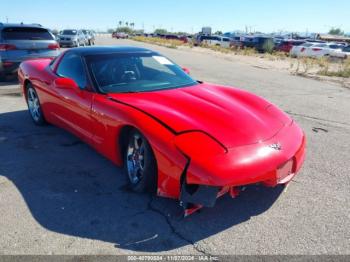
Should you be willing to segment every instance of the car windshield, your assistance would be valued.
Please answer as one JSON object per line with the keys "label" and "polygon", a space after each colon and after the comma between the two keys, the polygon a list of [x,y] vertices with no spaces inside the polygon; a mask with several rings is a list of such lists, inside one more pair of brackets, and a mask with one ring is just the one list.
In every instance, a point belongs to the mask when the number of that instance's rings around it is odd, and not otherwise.
{"label": "car windshield", "polygon": [[63,30],[62,34],[65,35],[76,35],[77,34],[77,30]]}
{"label": "car windshield", "polygon": [[30,27],[10,27],[4,29],[2,34],[4,40],[52,40],[54,39],[47,29],[42,28]]}
{"label": "car windshield", "polygon": [[194,85],[198,83],[194,80],[177,65],[172,62],[168,59],[156,53],[144,53],[126,53],[122,54],[118,53],[110,54],[88,55],[85,58],[90,74],[92,75],[100,91],[104,93],[116,93],[139,92],[151,91],[176,88]]}

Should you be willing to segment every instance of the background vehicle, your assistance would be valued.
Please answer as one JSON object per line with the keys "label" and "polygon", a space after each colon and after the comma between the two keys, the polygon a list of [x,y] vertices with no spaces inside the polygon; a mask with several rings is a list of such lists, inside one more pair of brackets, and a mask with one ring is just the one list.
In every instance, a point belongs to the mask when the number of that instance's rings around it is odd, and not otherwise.
{"label": "background vehicle", "polygon": [[225,48],[229,48],[230,46],[231,39],[227,37],[219,36],[212,36],[212,38],[207,40],[204,40],[205,43],[211,46],[219,46]]}
{"label": "background vehicle", "polygon": [[95,39],[94,35],[91,31],[83,29],[82,31],[84,34],[86,38],[86,45],[89,45],[90,46],[95,44]]}
{"label": "background vehicle", "polygon": [[340,51],[343,47],[344,46],[336,43],[312,43],[308,42],[298,46],[294,46],[289,53],[293,56],[300,57],[309,57],[316,58],[327,57],[331,55],[335,50],[339,50]]}
{"label": "background vehicle", "polygon": [[350,46],[346,46],[341,49],[336,49],[331,51],[330,56],[333,57],[346,59],[350,57]]}
{"label": "background vehicle", "polygon": [[276,49],[277,51],[289,53],[293,46],[297,46],[302,44],[306,42],[302,40],[281,40],[281,41],[276,47]]}
{"label": "background vehicle", "polygon": [[290,51],[290,55],[293,57],[298,57],[303,56],[303,54],[307,48],[311,47],[317,43],[308,42],[306,42],[302,44],[297,46],[293,46],[291,50]]}
{"label": "background vehicle", "polygon": [[239,48],[243,48],[244,44],[243,46],[242,38],[244,37],[238,36],[233,36],[232,38],[231,36],[230,47]]}
{"label": "background vehicle", "polygon": [[164,35],[163,38],[170,40],[180,40],[179,36],[178,35],[170,34],[166,34],[168,35]]}
{"label": "background vehicle", "polygon": [[130,36],[126,33],[122,32],[113,32],[112,35],[113,38],[122,39],[128,39],[129,37]]}
{"label": "background vehicle", "polygon": [[259,52],[266,52],[271,51],[274,49],[275,45],[274,41],[272,37],[264,36],[247,36],[249,37],[244,37],[243,42],[243,46],[249,48],[253,48],[257,50]]}
{"label": "background vehicle", "polygon": [[217,46],[226,47],[226,48],[230,47],[230,43],[231,39],[227,37],[211,35],[212,36],[206,35],[198,35],[195,41],[195,45],[199,45],[204,44],[212,46]]}
{"label": "background vehicle", "polygon": [[63,30],[59,37],[59,43],[61,47],[67,46],[68,47],[74,47],[85,46],[87,42],[87,40],[82,30],[72,29],[66,29],[64,30]]}
{"label": "background vehicle", "polygon": [[53,34],[49,30],[38,25],[28,24],[4,24],[0,23],[0,78],[8,74],[12,74],[16,72],[19,65],[24,60],[43,57],[50,58],[56,57],[59,53],[59,46]]}

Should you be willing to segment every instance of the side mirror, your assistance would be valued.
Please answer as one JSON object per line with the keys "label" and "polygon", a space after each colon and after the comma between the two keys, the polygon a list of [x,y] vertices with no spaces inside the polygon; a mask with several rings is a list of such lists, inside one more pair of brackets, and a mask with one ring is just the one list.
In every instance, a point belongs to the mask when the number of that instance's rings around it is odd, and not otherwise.
{"label": "side mirror", "polygon": [[190,70],[188,68],[184,67],[181,69],[186,73],[190,75]]}
{"label": "side mirror", "polygon": [[57,88],[64,89],[69,89],[78,90],[80,89],[77,83],[72,79],[71,78],[59,77],[54,82],[54,83]]}

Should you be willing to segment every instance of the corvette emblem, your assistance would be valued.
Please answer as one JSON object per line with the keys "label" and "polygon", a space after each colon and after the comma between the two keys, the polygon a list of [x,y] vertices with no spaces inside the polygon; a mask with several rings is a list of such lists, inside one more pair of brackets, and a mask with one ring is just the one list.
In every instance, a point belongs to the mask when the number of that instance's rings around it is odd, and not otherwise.
{"label": "corvette emblem", "polygon": [[283,148],[282,147],[280,143],[275,143],[268,146],[271,148],[279,151]]}

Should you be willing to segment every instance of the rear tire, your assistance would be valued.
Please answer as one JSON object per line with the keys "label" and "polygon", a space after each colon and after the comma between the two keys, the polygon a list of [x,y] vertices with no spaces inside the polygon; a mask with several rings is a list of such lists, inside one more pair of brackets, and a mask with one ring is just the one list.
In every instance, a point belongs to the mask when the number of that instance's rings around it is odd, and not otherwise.
{"label": "rear tire", "polygon": [[28,108],[28,110],[33,121],[36,125],[41,126],[46,125],[46,121],[43,114],[40,103],[39,98],[36,91],[33,86],[29,83],[28,83],[26,87],[26,97]]}
{"label": "rear tire", "polygon": [[128,179],[129,185],[132,190],[139,193],[148,192],[155,193],[157,188],[157,165],[155,157],[151,147],[149,143],[145,137],[137,130],[132,130],[128,138],[128,142],[126,148],[124,152],[124,171]]}

